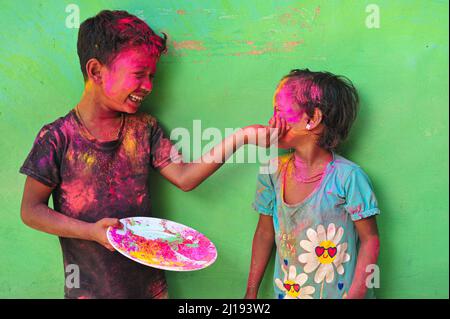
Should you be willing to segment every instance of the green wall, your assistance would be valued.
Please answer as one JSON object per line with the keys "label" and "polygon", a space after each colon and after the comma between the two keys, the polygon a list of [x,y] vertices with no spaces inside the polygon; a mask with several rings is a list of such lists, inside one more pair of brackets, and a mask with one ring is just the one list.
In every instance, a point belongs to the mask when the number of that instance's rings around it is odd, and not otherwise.
{"label": "green wall", "polygon": [[[0,298],[63,298],[63,272],[61,252],[57,238],[28,228],[20,220],[20,203],[25,177],[17,173],[40,127],[67,113],[77,102],[84,87],[76,53],[77,29],[66,28],[66,4],[75,3],[80,7],[81,21],[103,9],[125,9],[144,18],[156,30],[166,32],[170,37],[169,53],[160,61],[153,93],[143,108],[157,117],[168,131],[177,127],[185,127],[192,131],[192,120],[201,118],[203,127],[235,128],[254,123],[266,123],[271,113],[271,100],[277,81],[292,68],[307,68],[343,74],[353,80],[361,95],[361,109],[348,142],[343,146],[341,154],[360,164],[372,179],[382,213],[378,219],[382,244],[380,259],[381,277],[380,298],[448,298],[449,269],[448,248],[448,6],[448,1],[349,1],[261,1],[257,0],[203,1],[53,1],[1,1],[0,8],[0,133],[2,137],[0,195]],[[258,217],[251,208],[258,170],[258,164],[228,164],[193,192],[183,193],[155,174],[153,181],[155,215],[189,225],[205,233],[217,246],[219,255],[215,264],[204,270],[186,273],[168,273],[171,296],[175,298],[240,298],[244,295],[251,253],[251,242]],[[366,28],[366,5],[376,3],[380,10],[380,28]],[[260,296],[271,297],[273,263],[271,263],[264,280]]]}

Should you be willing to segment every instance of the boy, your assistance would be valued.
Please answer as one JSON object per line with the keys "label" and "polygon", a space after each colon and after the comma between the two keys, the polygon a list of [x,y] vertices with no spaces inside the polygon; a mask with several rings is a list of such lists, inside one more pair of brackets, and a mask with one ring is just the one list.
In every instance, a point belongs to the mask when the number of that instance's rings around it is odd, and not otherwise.
{"label": "boy", "polygon": [[[65,116],[43,127],[36,138],[34,145],[20,171],[27,175],[22,202],[21,215],[23,222],[32,228],[59,236],[65,265],[74,264],[80,268],[80,288],[65,287],[65,298],[167,298],[166,282],[163,271],[138,264],[114,252],[106,237],[106,230],[108,226],[120,225],[119,219],[134,216],[148,216],[150,209],[149,166],[155,168],[169,181],[184,191],[192,190],[222,165],[230,155],[260,129],[266,139],[270,139],[269,128],[257,125],[247,127],[226,139],[195,163],[183,163],[155,119],[149,115],[137,112],[142,101],[152,91],[152,82],[160,55],[165,51],[165,40],[154,33],[146,23],[125,11],[104,11],[85,21],[80,26],[77,45],[81,68],[85,82],[85,88],[79,104]],[[48,207],[49,194],[53,194],[54,210]],[[284,122],[277,122],[280,134],[284,134]]]}

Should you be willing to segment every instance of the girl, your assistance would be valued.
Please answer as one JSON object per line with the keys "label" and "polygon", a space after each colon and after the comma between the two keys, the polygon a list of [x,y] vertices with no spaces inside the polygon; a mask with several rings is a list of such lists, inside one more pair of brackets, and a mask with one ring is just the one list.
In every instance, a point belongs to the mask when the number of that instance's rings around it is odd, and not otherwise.
{"label": "girl", "polygon": [[245,298],[255,298],[275,240],[276,254],[274,280],[275,297],[287,299],[334,298],[356,298],[373,297],[373,291],[367,288],[369,271],[376,263],[379,250],[379,241],[375,216],[379,211],[369,178],[359,166],[335,153],[335,149],[346,137],[357,114],[358,96],[355,88],[347,78],[326,72],[312,72],[306,69],[292,71],[282,79],[274,95],[274,118],[279,117],[287,122],[287,132],[279,142],[279,148],[294,149],[292,153],[276,158],[278,168],[274,174],[259,174],[256,196],[253,207],[261,214],[253,240],[252,259]]}

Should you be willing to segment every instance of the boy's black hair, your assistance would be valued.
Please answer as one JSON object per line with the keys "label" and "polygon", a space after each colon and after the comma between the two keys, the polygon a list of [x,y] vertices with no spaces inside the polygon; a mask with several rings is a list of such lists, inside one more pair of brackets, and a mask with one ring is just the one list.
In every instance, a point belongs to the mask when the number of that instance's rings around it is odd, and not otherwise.
{"label": "boy's black hair", "polygon": [[357,91],[353,84],[347,77],[339,75],[335,75],[329,72],[314,72],[307,69],[295,69],[283,78],[285,84],[292,92],[298,106],[304,109],[309,117],[313,117],[315,107],[319,108],[322,113],[322,122],[324,125],[324,129],[318,141],[318,145],[328,150],[335,150],[340,143],[345,140],[356,117],[359,106],[359,99]]}
{"label": "boy's black hair", "polygon": [[148,45],[151,49],[151,54],[158,57],[166,51],[166,42],[167,36],[163,33],[163,38],[159,36],[142,20],[126,11],[117,11],[103,10],[93,17],[86,19],[80,26],[78,34],[77,49],[82,73],[85,81],[87,80],[86,64],[89,59],[95,58],[105,65],[109,65],[120,51],[126,47],[144,45]]}

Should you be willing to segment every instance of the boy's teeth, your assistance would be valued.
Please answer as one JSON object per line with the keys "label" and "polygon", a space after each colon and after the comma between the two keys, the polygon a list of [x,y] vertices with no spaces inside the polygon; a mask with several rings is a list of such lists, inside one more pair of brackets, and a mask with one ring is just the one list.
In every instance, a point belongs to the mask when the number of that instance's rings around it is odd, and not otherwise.
{"label": "boy's teeth", "polygon": [[130,94],[130,99],[134,102],[142,102],[143,98]]}

